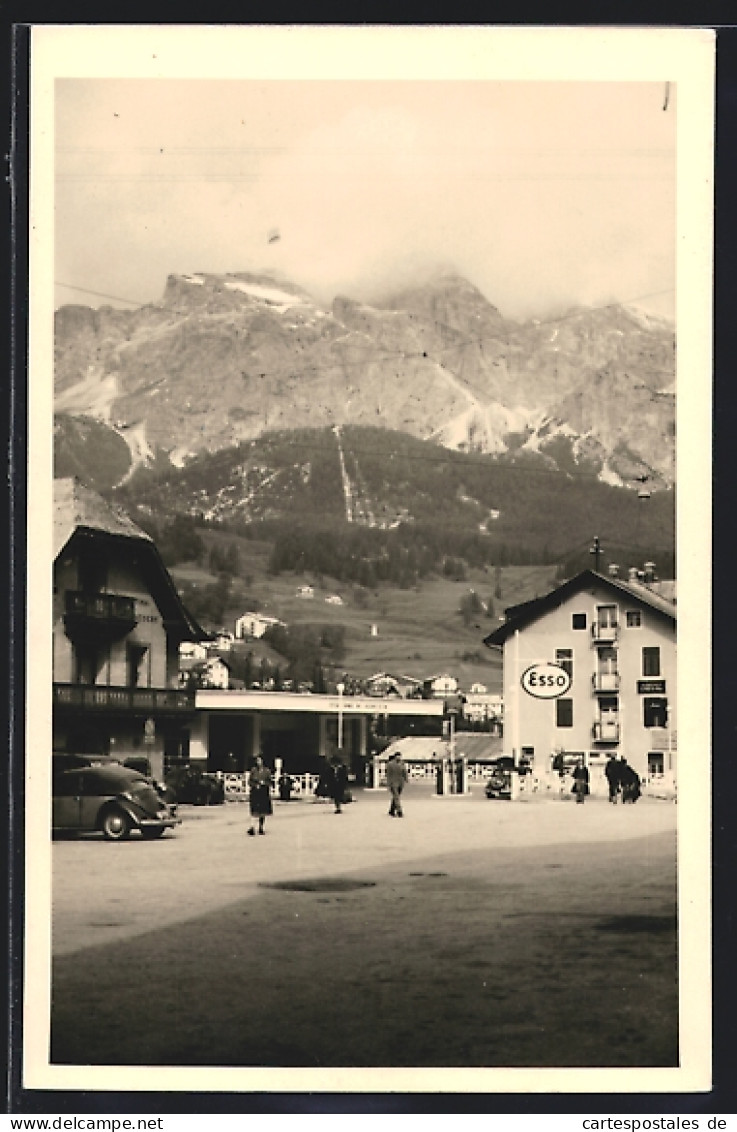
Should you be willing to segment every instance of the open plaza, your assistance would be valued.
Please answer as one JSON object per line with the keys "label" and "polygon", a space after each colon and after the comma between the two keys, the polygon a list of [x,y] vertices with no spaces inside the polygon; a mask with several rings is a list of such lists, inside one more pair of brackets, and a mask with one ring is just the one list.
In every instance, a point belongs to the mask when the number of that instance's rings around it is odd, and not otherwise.
{"label": "open plaza", "polygon": [[430,780],[409,780],[402,821],[389,818],[387,790],[357,789],[339,816],[327,800],[276,801],[263,838],[248,838],[248,803],[234,801],[212,808],[181,807],[182,824],[154,844],[137,837],[112,845],[96,835],[54,840],[51,1063],[62,1065],[277,1067],[665,1067],[678,1065],[676,804],[645,794],[635,806],[611,805],[598,795],[577,806],[569,796],[528,795],[514,802],[488,799],[478,784],[465,794],[438,797]]}

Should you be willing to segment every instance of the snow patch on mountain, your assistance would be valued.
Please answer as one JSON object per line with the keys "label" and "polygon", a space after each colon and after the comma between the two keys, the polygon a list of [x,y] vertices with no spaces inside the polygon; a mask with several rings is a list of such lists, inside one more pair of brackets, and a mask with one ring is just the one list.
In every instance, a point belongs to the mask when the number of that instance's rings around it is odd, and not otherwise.
{"label": "snow patch on mountain", "polygon": [[291,307],[305,304],[305,299],[280,289],[249,283],[238,279],[226,278],[223,282],[223,286],[230,290],[237,291],[276,307],[282,314]]}
{"label": "snow patch on mountain", "polygon": [[100,367],[90,365],[84,378],[73,385],[68,387],[56,396],[54,406],[56,412],[91,416],[109,425],[111,421],[111,414],[113,402],[118,395],[118,383],[116,374],[104,375]]}

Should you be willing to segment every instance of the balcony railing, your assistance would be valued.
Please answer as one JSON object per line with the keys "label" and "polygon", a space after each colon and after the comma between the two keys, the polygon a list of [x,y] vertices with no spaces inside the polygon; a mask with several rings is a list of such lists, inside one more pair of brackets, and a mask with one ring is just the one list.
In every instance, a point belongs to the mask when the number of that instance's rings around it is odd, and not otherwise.
{"label": "balcony railing", "polygon": [[594,722],[592,729],[593,742],[618,742],[620,735],[620,726],[618,720],[600,720]]}
{"label": "balcony railing", "polygon": [[594,643],[612,643],[618,639],[618,622],[604,624],[600,622],[594,621],[591,626],[592,639]]}
{"label": "balcony railing", "polygon": [[65,595],[65,622],[68,633],[120,633],[129,632],[136,624],[135,600],[131,597],[108,593],[88,593],[77,591],[67,591]]}
{"label": "balcony railing", "polygon": [[156,714],[195,712],[195,690],[141,688],[53,683],[53,703],[55,707],[78,708],[91,711]]}
{"label": "balcony railing", "polygon": [[592,686],[594,693],[601,694],[617,692],[620,686],[620,674],[617,672],[597,672],[592,675]]}

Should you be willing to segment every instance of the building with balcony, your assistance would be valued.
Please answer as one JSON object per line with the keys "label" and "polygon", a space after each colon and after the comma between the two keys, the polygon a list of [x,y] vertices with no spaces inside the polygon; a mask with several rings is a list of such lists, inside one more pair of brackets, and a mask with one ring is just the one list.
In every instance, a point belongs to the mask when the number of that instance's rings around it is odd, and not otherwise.
{"label": "building with balcony", "polygon": [[206,635],[184,607],[153,540],[122,513],[108,506],[101,497],[72,478],[54,481],[53,663],[53,745],[55,750],[108,753],[124,758],[134,754],[148,754],[154,775],[163,776],[165,757],[186,757],[195,707],[195,693],[178,688],[180,643],[199,640]]}
{"label": "building with balcony", "polygon": [[[506,621],[484,641],[489,646],[503,648],[504,672],[505,752],[517,758],[530,758],[543,773],[556,755],[584,757],[596,779],[610,756],[622,754],[644,780],[665,776],[675,783],[676,762],[676,605],[653,589],[587,570],[540,598],[506,610]],[[551,663],[565,670],[571,682],[562,695],[550,696],[524,676],[532,667]]]}

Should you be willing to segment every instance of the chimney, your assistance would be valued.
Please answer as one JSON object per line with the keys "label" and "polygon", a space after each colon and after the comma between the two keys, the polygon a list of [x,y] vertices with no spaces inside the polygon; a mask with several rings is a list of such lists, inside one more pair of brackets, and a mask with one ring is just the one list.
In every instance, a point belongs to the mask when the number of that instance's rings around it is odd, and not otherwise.
{"label": "chimney", "polygon": [[610,577],[615,578],[619,577],[619,565],[615,563],[611,563],[608,568],[608,573]]}
{"label": "chimney", "polygon": [[630,567],[628,570],[628,581],[637,583],[638,579],[638,569],[635,567]]}
{"label": "chimney", "polygon": [[647,584],[651,584],[656,580],[655,569],[655,563],[649,561],[644,563],[644,580]]}

